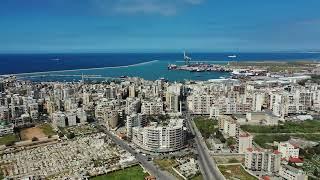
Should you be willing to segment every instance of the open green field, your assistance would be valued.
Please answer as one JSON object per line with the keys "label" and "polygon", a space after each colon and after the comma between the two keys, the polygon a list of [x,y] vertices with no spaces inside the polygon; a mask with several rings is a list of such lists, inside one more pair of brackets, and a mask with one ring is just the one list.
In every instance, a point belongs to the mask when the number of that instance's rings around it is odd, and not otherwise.
{"label": "open green field", "polygon": [[194,121],[197,127],[201,133],[204,138],[209,138],[215,131],[215,126],[217,125],[217,121],[215,120],[210,119],[203,117],[198,117],[194,118]]}
{"label": "open green field", "polygon": [[46,136],[50,136],[58,134],[55,132],[50,124],[43,124],[39,126],[38,126]]}
{"label": "open green field", "polygon": [[262,135],[256,135],[253,140],[260,146],[263,148],[271,148],[270,146],[265,143],[273,143],[275,141],[279,142],[283,141],[287,141],[291,138],[290,137],[289,135],[280,135],[274,134],[276,135],[269,135],[271,134],[266,135],[260,134]]}
{"label": "open green field", "polygon": [[134,167],[127,168],[123,170],[121,170],[106,174],[106,175],[99,176],[90,178],[90,180],[143,180],[144,178],[145,177],[149,175],[145,173],[144,173],[142,168],[139,166],[132,166]]}
{"label": "open green field", "polygon": [[320,133],[320,121],[318,120],[305,120],[307,121],[299,122],[286,122],[282,125],[274,126],[267,126],[249,125],[242,125],[241,128],[243,130],[252,133]]}
{"label": "open green field", "polygon": [[227,179],[232,179],[249,180],[257,180],[259,179],[255,177],[246,172],[240,165],[235,165],[225,166],[222,165],[218,166],[221,172],[225,177]]}
{"label": "open green field", "polygon": [[18,139],[17,135],[13,134],[10,134],[2,136],[0,138],[0,145],[10,145],[14,143],[15,142],[19,141],[19,137]]}
{"label": "open green field", "polygon": [[254,141],[259,145],[264,148],[269,148],[271,147],[265,143],[272,143],[275,141],[279,142],[282,141],[288,141],[291,137],[295,138],[299,138],[311,141],[320,141],[320,121],[316,120],[307,120],[303,122],[287,122],[282,125],[274,126],[263,126],[249,125],[245,125],[241,126],[241,129],[248,132],[253,133],[254,137]]}
{"label": "open green field", "polygon": [[254,67],[258,68],[265,69],[271,72],[300,72],[303,70],[312,69],[310,68],[315,67],[315,65],[312,61],[300,60],[295,60],[291,62],[281,61],[274,61],[266,60],[263,60],[259,61],[253,61],[247,62],[249,61],[235,62],[230,62],[230,67],[237,68],[250,68]]}

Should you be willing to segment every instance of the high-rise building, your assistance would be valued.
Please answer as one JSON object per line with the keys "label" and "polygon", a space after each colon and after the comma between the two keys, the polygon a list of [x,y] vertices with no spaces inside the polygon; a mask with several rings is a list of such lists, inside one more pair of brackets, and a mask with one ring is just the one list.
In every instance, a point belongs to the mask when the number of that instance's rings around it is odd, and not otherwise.
{"label": "high-rise building", "polygon": [[149,126],[145,127],[132,127],[132,141],[137,145],[143,149],[154,152],[167,152],[176,151],[182,149],[185,145],[185,136],[186,130],[185,123],[183,119],[171,119],[168,125],[162,125],[154,123]]}
{"label": "high-rise building", "polygon": [[164,110],[163,112],[163,103],[162,101],[158,99],[159,100],[148,101],[144,101],[142,102],[141,111],[143,114],[150,115],[154,115],[163,114]]}
{"label": "high-rise building", "polygon": [[0,81],[0,93],[5,91],[5,89],[4,82]]}
{"label": "high-rise building", "polygon": [[273,151],[273,152],[268,150],[258,149],[253,150],[252,148],[248,148],[245,153],[245,167],[250,170],[255,171],[263,171],[269,173],[278,173],[280,169],[281,161],[281,153],[278,151]]}
{"label": "high-rise building", "polygon": [[53,126],[58,127],[66,127],[67,125],[66,119],[66,115],[62,112],[59,111],[59,112],[52,113],[52,122]]}
{"label": "high-rise building", "polygon": [[139,113],[140,114],[132,114],[127,116],[126,126],[127,132],[127,136],[130,140],[132,137],[132,128],[135,127],[145,127],[147,123],[147,116],[143,114]]}
{"label": "high-rise building", "polygon": [[136,90],[134,85],[130,85],[132,86],[129,86],[129,97],[136,97]]}
{"label": "high-rise building", "polygon": [[232,137],[236,137],[239,133],[239,125],[236,121],[235,119],[234,119],[230,116],[223,116],[225,115],[218,117],[218,121],[219,129],[226,135]]}
{"label": "high-rise building", "polygon": [[166,103],[165,101],[167,111],[174,112],[179,112],[179,95],[174,93],[167,92],[166,95]]}
{"label": "high-rise building", "polygon": [[247,133],[243,133],[245,134],[241,134],[237,136],[237,147],[236,149],[238,153],[245,153],[248,148],[252,148],[253,136]]}

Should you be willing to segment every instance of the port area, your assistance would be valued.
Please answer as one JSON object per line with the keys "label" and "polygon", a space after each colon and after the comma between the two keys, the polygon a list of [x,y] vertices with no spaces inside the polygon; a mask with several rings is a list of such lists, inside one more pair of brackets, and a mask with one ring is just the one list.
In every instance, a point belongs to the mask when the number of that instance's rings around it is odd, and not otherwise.
{"label": "port area", "polygon": [[202,63],[193,63],[191,64],[184,65],[180,65],[172,64],[168,65],[168,70],[181,70],[193,72],[203,72],[207,71],[220,72],[231,72],[234,70],[223,65],[214,64]]}
{"label": "port area", "polygon": [[202,62],[198,62],[192,63],[186,61],[184,65],[170,64],[168,66],[168,70],[180,70],[194,72],[229,72],[231,78],[238,79],[247,78],[255,76],[277,76],[304,75],[317,74],[318,64],[317,62],[305,60],[285,61],[267,61],[232,61],[225,64],[214,64]]}

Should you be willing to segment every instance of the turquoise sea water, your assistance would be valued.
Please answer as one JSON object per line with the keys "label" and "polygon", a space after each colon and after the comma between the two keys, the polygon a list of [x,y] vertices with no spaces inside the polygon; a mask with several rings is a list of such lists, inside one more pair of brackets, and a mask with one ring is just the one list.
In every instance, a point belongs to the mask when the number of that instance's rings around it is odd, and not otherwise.
{"label": "turquoise sea water", "polygon": [[[170,62],[168,61],[152,61],[144,64],[140,64],[131,66],[123,67],[111,67],[95,69],[76,70],[68,71],[51,72],[43,73],[39,73],[23,74],[18,76],[35,81],[73,81],[82,79],[82,73],[86,79],[97,80],[104,80],[109,77],[114,78],[121,77],[119,76],[139,77],[143,78],[147,80],[156,80],[160,78],[164,78],[172,81],[195,80],[204,80],[221,78],[225,77],[229,77],[229,73],[223,72],[193,72],[172,70],[168,70],[167,67]],[[174,62],[177,64],[181,64],[181,62]],[[216,63],[221,63],[220,61]],[[90,76],[92,78],[87,78]]]}
{"label": "turquoise sea water", "polygon": [[[155,80],[160,78],[164,78],[172,81],[195,80],[204,80],[228,77],[229,73],[219,72],[205,72],[171,71],[167,69],[168,64],[183,64],[183,53],[80,53],[74,54],[70,53],[68,54],[0,54],[0,74],[19,74],[18,77],[28,79],[35,81],[71,81],[80,80],[82,74],[86,76],[92,76],[87,79],[98,80],[104,80],[107,78],[116,78],[121,76],[140,77],[149,80]],[[320,57],[320,53],[188,53],[187,55],[192,57],[192,63],[197,62],[203,62],[207,61],[213,64],[224,64],[230,61],[282,61],[305,60],[319,61]],[[229,55],[236,55],[236,58],[230,58]],[[28,74],[20,74],[22,73],[30,73]]]}

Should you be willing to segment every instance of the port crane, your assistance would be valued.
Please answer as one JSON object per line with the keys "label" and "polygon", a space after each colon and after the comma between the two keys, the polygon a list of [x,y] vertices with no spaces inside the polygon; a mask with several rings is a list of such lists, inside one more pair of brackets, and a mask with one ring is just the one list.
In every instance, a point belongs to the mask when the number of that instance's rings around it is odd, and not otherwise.
{"label": "port crane", "polygon": [[187,56],[184,50],[184,60],[186,65],[190,65],[189,64],[192,59],[192,58]]}

